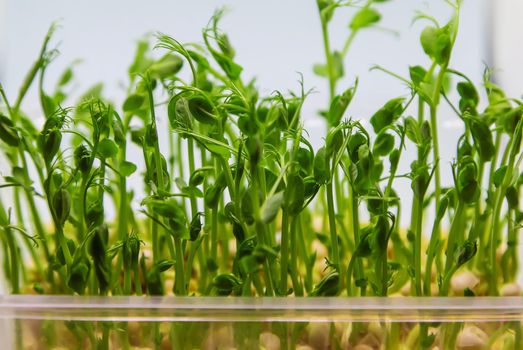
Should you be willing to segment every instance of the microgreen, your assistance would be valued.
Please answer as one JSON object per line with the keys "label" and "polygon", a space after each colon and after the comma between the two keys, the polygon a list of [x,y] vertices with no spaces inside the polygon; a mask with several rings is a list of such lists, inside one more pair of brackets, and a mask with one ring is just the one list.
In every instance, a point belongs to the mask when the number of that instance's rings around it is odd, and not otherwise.
{"label": "microgreen", "polygon": [[[351,102],[357,98],[358,79],[341,90],[348,51],[356,36],[379,23],[381,0],[351,1],[317,0],[325,53],[325,63],[314,65],[314,72],[328,80],[328,101],[322,113],[328,127],[324,140],[313,148],[304,125],[303,107],[308,95],[301,80],[298,92],[264,94],[252,81],[246,81],[231,40],[220,28],[223,12],[218,10],[202,33],[204,45],[184,44],[165,34],[158,34],[154,51],[149,39],[140,41],[130,67],[126,98],[120,106],[106,100],[100,85],[90,88],[75,105],[70,100],[67,87],[75,78],[73,66],[67,67],[52,90],[45,89],[44,74],[58,52],[50,47],[53,25],[13,104],[0,85],[0,146],[6,161],[6,173],[0,186],[0,244],[5,257],[3,267],[13,294],[23,293],[28,285],[41,294],[155,295],[328,296],[388,296],[410,285],[410,294],[418,296],[478,295],[479,290],[455,291],[450,283],[459,270],[469,270],[481,278],[489,295],[499,295],[501,284],[514,282],[519,262],[516,246],[523,216],[520,206],[523,121],[523,101],[507,98],[501,88],[491,81],[489,71],[484,72],[483,90],[451,64],[458,28],[461,2],[449,2],[455,13],[444,26],[428,15],[419,13],[415,20],[429,20],[429,25],[420,32],[420,48],[426,55],[426,66],[414,63],[408,69],[408,79],[377,65],[372,68],[401,80],[411,92],[387,101],[365,118],[371,127],[350,116]],[[440,104],[448,103],[464,127],[451,165],[440,160],[438,127]],[[340,6],[353,9],[345,44],[340,50],[332,50],[328,30]],[[27,90],[36,82],[45,123],[38,128],[22,108]],[[399,181],[408,181],[413,199],[411,208],[405,208],[404,195],[396,190]],[[435,340],[424,327],[420,329],[420,344],[427,347]],[[22,261],[25,249],[33,262],[29,275]],[[453,179],[450,188],[442,187],[442,173]],[[129,178],[141,179],[142,188],[131,188]],[[402,214],[410,218],[409,228],[400,227]],[[416,149],[415,159],[408,159],[405,149]],[[167,115],[165,126],[160,115]]]}

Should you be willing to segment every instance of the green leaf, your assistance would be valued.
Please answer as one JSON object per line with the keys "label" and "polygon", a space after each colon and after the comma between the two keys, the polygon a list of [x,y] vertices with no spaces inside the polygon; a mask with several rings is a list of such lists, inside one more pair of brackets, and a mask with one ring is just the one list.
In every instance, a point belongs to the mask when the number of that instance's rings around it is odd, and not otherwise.
{"label": "green leaf", "polygon": [[133,111],[140,109],[144,103],[145,102],[145,98],[143,95],[139,94],[130,94],[126,99],[123,104],[122,108],[124,112],[128,112]]}
{"label": "green leaf", "polygon": [[469,123],[471,133],[474,140],[474,145],[478,151],[480,157],[483,162],[486,162],[491,160],[495,153],[495,149],[492,134],[489,127],[487,123],[484,119],[472,118]]}
{"label": "green leaf", "polygon": [[323,64],[314,64],[313,68],[313,72],[317,75],[321,77],[328,77],[329,75],[327,65]]}
{"label": "green leaf", "polygon": [[149,42],[145,40],[140,40],[137,44],[136,50],[133,62],[130,66],[128,70],[129,76],[133,82],[136,76],[136,75],[142,73],[151,65],[152,61],[146,56],[149,51]]}
{"label": "green leaf", "polygon": [[190,236],[190,240],[195,242],[198,238],[202,229],[201,217],[202,213],[198,212],[193,217],[190,224],[189,230]]}
{"label": "green leaf", "polygon": [[350,88],[346,90],[340,95],[336,96],[331,103],[328,114],[328,121],[330,126],[337,126],[341,120],[353,97],[355,92],[356,86]]}
{"label": "green leaf", "polygon": [[209,207],[214,209],[218,207],[220,197],[224,189],[224,187],[214,184],[207,187],[205,191],[204,198],[204,203]]}
{"label": "green leaf", "polygon": [[149,67],[148,71],[150,75],[153,79],[163,79],[167,78],[172,77],[181,70],[182,66],[183,66],[183,62],[181,58],[175,55],[171,54],[167,54],[155,62]]}
{"label": "green leaf", "polygon": [[335,8],[336,8],[334,0],[317,0],[318,9],[320,10],[320,15],[322,22],[327,23],[332,19],[334,12]]}
{"label": "green leaf", "polygon": [[226,147],[222,145],[210,142],[207,142],[203,143],[205,148],[210,152],[221,157],[226,160],[230,159],[231,154],[230,150]]}
{"label": "green leaf", "polygon": [[476,89],[473,84],[467,81],[468,82],[461,82],[457,84],[457,90],[461,98],[459,102],[459,108],[462,113],[468,111],[473,114],[477,114],[476,109],[479,103],[479,95]]}
{"label": "green leaf", "polygon": [[262,223],[267,224],[274,220],[279,210],[282,205],[284,197],[284,192],[282,191],[277,193],[266,199],[260,210],[260,219]]}
{"label": "green leaf", "polygon": [[421,132],[418,123],[418,121],[412,117],[408,116],[410,117],[405,118],[405,133],[409,139],[417,145],[421,145],[421,144],[423,140],[421,136]]}
{"label": "green leaf", "polygon": [[449,63],[452,46],[452,42],[450,30],[451,30],[451,25],[450,23],[444,27],[440,28],[429,26],[424,29],[421,34],[420,41],[423,49],[426,54],[430,57],[437,63],[441,65]]}
{"label": "green leaf", "polygon": [[459,267],[463,265],[467,262],[469,261],[476,255],[477,251],[477,242],[475,241],[466,240],[456,251],[455,256],[456,263],[457,267]]}
{"label": "green leaf", "polygon": [[73,76],[73,71],[71,67],[68,67],[62,74],[58,80],[57,86],[60,87],[62,87],[68,84],[71,80]]}
{"label": "green leaf", "polygon": [[339,281],[339,272],[333,271],[323,277],[317,285],[316,285],[311,293],[311,296],[336,296],[338,293],[340,284]]}
{"label": "green leaf", "polygon": [[0,115],[0,139],[8,145],[12,147],[18,147],[19,143],[20,143],[20,139],[12,121],[4,115]]}
{"label": "green leaf", "polygon": [[199,168],[201,169],[196,169],[190,176],[189,182],[190,186],[198,186],[202,184],[205,179],[205,174],[207,170],[208,169]]}
{"label": "green leaf", "polygon": [[71,198],[69,194],[66,190],[60,189],[54,194],[52,202],[53,204],[53,210],[57,220],[59,224],[63,227],[69,216],[71,209]]}
{"label": "green leaf", "polygon": [[214,125],[217,120],[216,116],[214,115],[215,111],[213,106],[210,101],[206,98],[200,95],[195,95],[188,98],[188,107],[190,112],[193,117],[201,123],[204,124]]}
{"label": "green leaf", "polygon": [[233,80],[237,80],[240,76],[243,69],[240,65],[236,63],[229,57],[224,54],[220,53],[213,49],[211,53],[213,57],[218,64],[226,74],[229,79]]}
{"label": "green leaf", "polygon": [[215,277],[212,282],[213,287],[216,289],[218,295],[222,296],[226,296],[231,294],[234,290],[240,287],[242,283],[241,280],[231,273],[221,274]]}
{"label": "green leaf", "polygon": [[423,67],[419,66],[410,66],[409,69],[410,77],[412,82],[415,86],[419,86],[424,80],[427,73],[425,69]]}
{"label": "green leaf", "polygon": [[379,110],[371,117],[370,122],[373,127],[375,132],[378,133],[383,129],[387,127],[392,125],[400,116],[403,111],[403,106],[404,98],[394,98],[389,101]]}
{"label": "green leaf", "polygon": [[357,30],[369,27],[378,22],[381,18],[380,13],[373,9],[369,7],[364,7],[356,13],[351,22],[349,26],[352,30]]}
{"label": "green leaf", "polygon": [[329,181],[331,176],[330,173],[329,159],[326,148],[323,147],[318,150],[314,159],[313,169],[315,181],[319,184],[325,184]]}
{"label": "green leaf", "polygon": [[336,51],[335,50],[332,54],[333,78],[337,80],[338,79],[344,76],[344,69],[343,58],[340,52]]}
{"label": "green leaf", "polygon": [[133,163],[128,161],[124,161],[124,162],[120,164],[120,169],[119,167],[120,172],[123,176],[127,177],[131,175],[137,170],[137,166]]}
{"label": "green leaf", "polygon": [[383,131],[378,134],[374,144],[373,150],[374,154],[378,155],[379,156],[384,156],[389,154],[392,150],[394,146],[394,136],[389,134],[384,131]]}
{"label": "green leaf", "polygon": [[91,265],[88,259],[83,257],[74,261],[70,269],[70,271],[67,277],[67,283],[68,287],[75,291],[75,292],[79,294],[83,294],[83,290],[84,291],[87,284]]}
{"label": "green leaf", "polygon": [[187,99],[182,96],[174,96],[169,102],[167,111],[170,124],[173,129],[180,128],[191,130],[192,128],[192,115],[189,109]]}
{"label": "green leaf", "polygon": [[310,171],[313,163],[313,159],[314,155],[313,154],[309,149],[305,148],[299,148],[297,152],[296,153],[296,159],[300,166],[302,171],[306,174],[309,174]]}
{"label": "green leaf", "polygon": [[180,189],[182,193],[192,197],[192,196],[200,198],[203,198],[204,196],[200,189],[194,186],[188,186],[182,178],[176,178],[175,180],[176,186]]}
{"label": "green leaf", "polygon": [[301,212],[303,205],[305,201],[305,187],[303,179],[298,175],[293,174],[288,177],[287,184],[284,195],[284,200],[283,207],[288,211],[291,216],[296,216]]}
{"label": "green leaf", "polygon": [[111,158],[115,157],[118,153],[118,147],[115,142],[109,139],[105,138],[105,139],[101,140],[99,144],[98,145],[98,152],[101,157],[106,158]]}
{"label": "green leaf", "polygon": [[326,142],[325,148],[326,146],[327,155],[330,157],[336,153],[341,147],[343,143],[344,139],[344,137],[343,133],[340,128],[336,128],[331,130],[328,133],[325,144]]}
{"label": "green leaf", "polygon": [[507,165],[503,165],[495,171],[493,175],[493,182],[496,187],[502,186],[501,185],[505,177],[508,167]]}

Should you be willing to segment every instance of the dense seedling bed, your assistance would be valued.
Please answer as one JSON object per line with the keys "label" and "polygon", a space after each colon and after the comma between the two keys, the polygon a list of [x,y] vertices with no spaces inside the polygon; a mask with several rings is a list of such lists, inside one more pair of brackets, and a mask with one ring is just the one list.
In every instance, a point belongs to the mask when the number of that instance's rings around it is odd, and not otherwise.
{"label": "dense seedling bed", "polygon": [[[314,72],[327,80],[329,104],[320,112],[329,128],[321,145],[312,145],[304,128],[302,108],[309,93],[301,82],[296,92],[260,93],[254,80],[246,81],[228,36],[218,28],[223,11],[216,12],[203,32],[203,44],[182,44],[173,37],[157,33],[153,45],[147,40],[141,41],[130,66],[126,100],[118,105],[104,98],[100,84],[88,90],[75,104],[66,93],[74,75],[69,66],[51,90],[44,74],[57,54],[50,41],[56,27],[51,28],[15,99],[10,101],[0,85],[0,143],[7,171],[0,185],[0,241],[4,258],[2,265],[11,293],[100,295],[253,296],[475,296],[520,295],[515,279],[519,260],[516,247],[523,214],[520,209],[521,175],[522,101],[508,97],[491,80],[488,68],[478,86],[450,63],[458,30],[460,1],[447,1],[455,12],[447,23],[441,24],[427,14],[418,14],[415,19],[429,23],[420,36],[420,44],[427,57],[427,65],[408,66],[407,75],[379,67],[384,79],[399,79],[409,88],[407,93],[378,106],[365,125],[350,115],[351,100],[359,98],[357,81],[350,85],[343,79],[345,59],[353,40],[380,21],[381,0],[351,1],[317,0],[324,42],[325,62],[314,66]],[[439,162],[438,112],[443,103],[449,105],[465,129],[459,140],[444,140],[457,144],[452,165]],[[338,51],[330,46],[329,26],[338,7],[355,6],[345,45]],[[38,89],[44,125],[37,125],[38,116],[24,113],[23,101],[30,87]],[[410,181],[412,205],[407,206],[394,186],[400,181]],[[434,330],[422,325],[417,331],[424,347],[435,341]],[[446,329],[449,345],[455,340],[460,327]],[[453,178],[452,187],[442,187],[442,173]],[[168,127],[158,127],[158,115],[168,116]],[[140,188],[130,187],[130,177],[142,179]],[[411,218],[407,228],[399,225],[401,214]],[[411,164],[407,173],[398,171],[400,164]],[[417,150],[412,160],[407,157],[408,148]]]}

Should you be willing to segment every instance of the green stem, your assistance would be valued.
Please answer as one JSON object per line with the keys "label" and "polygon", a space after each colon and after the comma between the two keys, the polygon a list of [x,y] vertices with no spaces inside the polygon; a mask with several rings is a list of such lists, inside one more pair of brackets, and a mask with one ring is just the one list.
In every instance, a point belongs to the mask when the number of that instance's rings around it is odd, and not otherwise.
{"label": "green stem", "polygon": [[[265,225],[261,222],[260,213],[259,193],[258,178],[258,170],[256,165],[251,166],[252,182],[251,180],[253,194],[252,199],[253,209],[255,217],[255,222],[256,230],[258,237],[259,243],[263,244],[267,244],[268,240],[266,231],[267,225]],[[266,286],[267,288],[266,293],[269,297],[274,295],[274,282],[272,276],[271,267],[266,259],[263,265],[266,281]],[[253,276],[254,280],[252,281],[256,280]]]}
{"label": "green stem", "polygon": [[326,58],[327,71],[329,83],[329,101],[333,101],[335,94],[336,80],[334,70],[332,59],[332,55],[330,47],[330,43],[328,30],[328,26],[326,22],[322,20],[321,26],[322,30],[322,35],[324,47],[324,51]]}
{"label": "green stem", "polygon": [[421,210],[423,203],[423,195],[418,195],[420,196],[415,196],[417,201],[417,208],[419,208],[416,218],[416,229],[414,247],[414,267],[415,271],[414,278],[414,286],[415,296],[422,296],[421,265],[421,245],[423,233],[423,210]]}
{"label": "green stem", "polygon": [[[360,239],[360,227],[359,214],[358,199],[353,188],[351,191],[351,208],[352,226],[354,238],[355,246],[359,245]],[[360,259],[356,259],[355,263],[354,272],[358,281],[364,278],[364,273],[363,264]],[[361,293],[360,291],[361,296],[366,296],[366,287],[364,282],[361,287]],[[351,292],[348,290],[349,294],[347,295],[352,296]]]}
{"label": "green stem", "polygon": [[176,258],[175,262],[176,266],[176,272],[175,279],[176,277],[175,284],[176,282],[175,290],[178,292],[175,294],[184,296],[187,294],[186,291],[185,279],[184,266],[184,256],[182,247],[182,243],[180,238],[175,238],[174,241],[175,244]]}
{"label": "green stem", "polygon": [[[427,252],[427,257],[424,280],[424,296],[431,296],[432,271],[432,267],[435,255],[436,255],[436,248],[440,238],[439,233],[436,228],[439,222],[435,222],[432,229],[430,240]],[[436,221],[441,221],[441,218],[437,218]]]}
{"label": "green stem", "polygon": [[457,235],[461,227],[462,218],[464,213],[464,205],[462,201],[459,201],[449,230],[447,242],[446,260],[445,264],[444,275],[444,279],[440,291],[440,296],[447,296],[451,277],[456,270],[455,257],[455,253],[457,246],[458,242],[455,240],[458,238]]}
{"label": "green stem", "polygon": [[299,217],[292,217],[290,224],[290,246],[292,247],[291,252],[291,279],[293,284],[293,288],[295,295],[299,297],[304,295],[302,283],[301,283],[299,278],[298,263],[298,259],[297,252],[298,254],[297,233],[297,226],[299,223]]}
{"label": "green stem", "polygon": [[[287,210],[284,209],[282,213],[281,244],[280,261],[281,267],[280,286],[279,290],[279,294],[283,296],[287,295],[288,270],[289,254],[289,216]],[[297,250],[297,247],[293,246],[293,250]],[[292,272],[295,273],[295,271]]]}
{"label": "green stem", "polygon": [[439,140],[437,126],[438,126],[437,119],[437,110],[439,103],[442,86],[447,67],[442,65],[438,74],[434,90],[434,93],[431,105],[430,106],[430,113],[431,135],[433,142],[433,154],[434,162],[435,194],[434,192],[436,207],[440,206],[439,204],[441,193],[441,179],[439,163]]}
{"label": "green stem", "polygon": [[[341,276],[341,266],[339,248],[338,241],[338,237],[336,227],[335,214],[334,207],[333,190],[332,181],[326,184],[328,213],[330,233],[331,245],[331,252],[334,265],[340,274]],[[340,277],[340,285],[342,284],[342,280]]]}
{"label": "green stem", "polygon": [[133,269],[134,281],[135,293],[137,296],[141,296],[143,292],[142,291],[142,284],[140,276],[140,272],[139,265],[138,261],[134,262],[133,263]]}

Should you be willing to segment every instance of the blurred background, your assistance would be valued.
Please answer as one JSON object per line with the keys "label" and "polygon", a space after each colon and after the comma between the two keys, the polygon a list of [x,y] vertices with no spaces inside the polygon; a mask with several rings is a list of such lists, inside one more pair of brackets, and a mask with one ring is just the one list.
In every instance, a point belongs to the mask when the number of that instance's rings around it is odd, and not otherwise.
{"label": "blurred background", "polygon": [[[201,31],[217,8],[225,6],[230,10],[221,23],[237,52],[237,62],[244,66],[244,78],[256,77],[258,86],[268,95],[275,90],[299,90],[299,73],[303,74],[305,88],[316,91],[307,100],[304,109],[305,126],[317,146],[325,134],[324,121],[317,116],[317,111],[325,107],[328,97],[326,81],[312,74],[312,66],[325,60],[316,0],[176,0],[126,1],[0,0],[0,78],[9,98],[14,99],[27,71],[37,55],[42,41],[51,23],[58,20],[60,25],[52,43],[61,53],[48,70],[45,83],[51,88],[65,66],[78,59],[83,61],[76,66],[72,95],[77,96],[97,82],[105,82],[104,95],[121,107],[127,81],[127,68],[133,58],[136,42],[145,35],[160,31],[168,34],[183,42],[202,42]],[[420,31],[428,24],[424,21],[412,22],[417,11],[429,13],[442,23],[447,23],[452,10],[444,0],[392,0],[376,6],[383,15],[379,26],[359,33],[347,57],[345,77],[338,89],[346,89],[359,77],[359,87],[355,98],[348,111],[348,116],[365,121],[390,98],[408,94],[407,88],[399,81],[379,71],[368,71],[371,66],[378,64],[403,76],[408,76],[408,67],[419,64],[426,66],[429,62],[419,43]],[[523,0],[468,0],[464,0],[459,33],[451,64],[452,68],[462,71],[479,85],[486,65],[494,69],[497,82],[513,97],[521,96],[523,85],[523,29],[518,17],[523,11]],[[445,184],[451,184],[450,165],[461,130],[461,123],[446,104],[441,105],[439,129],[442,140],[441,161]],[[348,24],[354,9],[339,10],[330,27],[332,46],[341,48],[348,34]],[[22,107],[36,119],[43,119],[36,93],[33,89]],[[397,190],[408,198],[412,192],[407,184],[397,183]]]}

